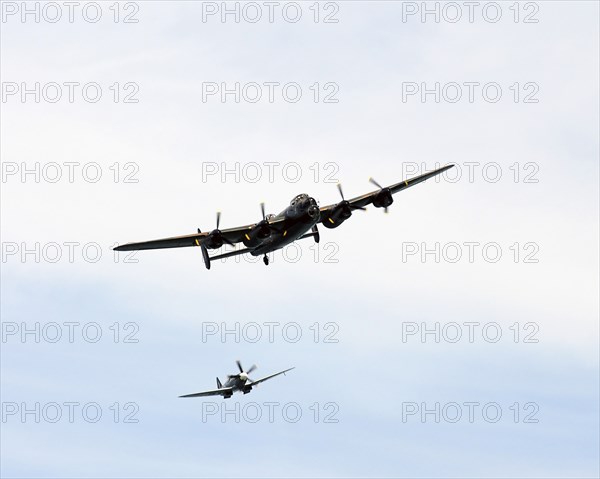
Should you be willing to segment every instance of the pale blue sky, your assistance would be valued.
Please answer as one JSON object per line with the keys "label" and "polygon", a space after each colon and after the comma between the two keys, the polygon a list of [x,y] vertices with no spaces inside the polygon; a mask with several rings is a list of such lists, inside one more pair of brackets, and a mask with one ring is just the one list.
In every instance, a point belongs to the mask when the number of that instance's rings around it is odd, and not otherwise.
{"label": "pale blue sky", "polygon": [[[300,23],[201,23],[201,2],[140,2],[137,25],[111,22],[1,23],[1,82],[99,82],[107,93],[114,82],[139,84],[138,103],[22,103],[10,99],[2,104],[2,162],[98,162],[105,174],[99,183],[22,183],[11,178],[2,184],[2,243],[97,242],[104,248],[100,262],[23,263],[11,256],[1,264],[3,329],[7,323],[98,322],[105,334],[100,342],[22,343],[11,336],[1,345],[2,403],[99,402],[104,414],[100,422],[23,423],[10,416],[1,425],[2,477],[597,477],[599,473],[598,350],[598,4],[593,2],[538,2],[537,24],[514,23],[506,2],[501,22],[401,22],[401,2],[339,2],[338,24],[315,24],[306,15]],[[368,176],[387,184],[401,179],[404,163],[497,162],[504,174],[500,182],[428,182],[397,196],[388,217],[373,208],[335,230],[322,230],[322,241],[337,244],[336,263],[314,262],[309,242],[302,245],[303,259],[292,265],[277,257],[271,266],[230,261],[206,271],[197,249],[145,252],[136,264],[115,263],[108,247],[114,243],[155,238],[214,228],[214,211],[223,210],[222,227],[257,221],[260,201],[278,213],[295,194],[306,191],[326,205],[338,199],[334,184],[311,180],[309,166],[334,161],[348,197],[369,191]],[[202,421],[202,400],[180,400],[176,396],[214,387],[216,378],[233,372],[238,357],[246,367],[258,363],[257,377],[295,365],[296,369],[224,404],[300,403],[304,419],[292,425],[280,417],[273,423]],[[339,103],[202,103],[201,84],[205,82],[299,82],[306,94],[313,83],[337,82]],[[296,161],[305,171],[299,183],[201,182],[202,162]],[[500,103],[402,102],[402,82],[498,82],[506,95]],[[497,322],[505,334],[499,343],[402,342],[402,322]],[[304,331],[299,343],[202,340],[202,322],[298,322]],[[504,418],[496,423],[402,421],[402,403],[470,402],[501,404]],[[491,265],[478,257],[474,263],[401,261],[401,247],[403,243],[498,242],[504,259]],[[539,84],[537,104],[513,103],[508,88],[516,82]],[[138,184],[112,183],[110,164],[138,163]],[[112,423],[110,404],[136,402],[138,424]],[[534,241],[539,247],[538,264],[514,263],[510,246]],[[310,407],[315,403],[336,402],[338,424],[313,423]],[[112,343],[110,325],[139,324],[138,344]],[[510,167],[515,163],[537,163],[539,183],[513,182]],[[539,343],[511,342],[510,325],[537,323]],[[335,321],[339,343],[313,342],[309,327]],[[536,402],[538,423],[513,422],[510,406]]]}

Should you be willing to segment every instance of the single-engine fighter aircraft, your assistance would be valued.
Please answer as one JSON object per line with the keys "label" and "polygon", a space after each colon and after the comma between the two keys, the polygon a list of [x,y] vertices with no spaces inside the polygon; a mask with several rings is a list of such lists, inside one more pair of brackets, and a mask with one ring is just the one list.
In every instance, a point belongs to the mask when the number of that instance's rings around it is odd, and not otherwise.
{"label": "single-engine fighter aircraft", "polygon": [[[168,238],[142,242],[126,244],[113,248],[118,251],[141,250],[197,246],[201,248],[206,269],[210,269],[211,261],[232,256],[248,253],[254,256],[264,255],[265,266],[269,264],[267,253],[280,249],[294,241],[312,237],[317,244],[321,238],[316,224],[320,223],[327,228],[336,228],[349,218],[355,210],[366,210],[366,206],[372,203],[377,208],[384,208],[385,213],[393,202],[392,195],[442,173],[455,165],[448,165],[431,172],[385,187],[370,178],[371,182],[380,189],[349,200],[345,200],[340,183],[338,187],[341,198],[340,202],[320,208],[315,199],[305,194],[297,195],[286,209],[277,215],[266,215],[264,203],[261,203],[262,220],[260,222],[235,228],[220,230],[220,212],[217,213],[216,229],[209,232],[202,232],[199,228],[196,234]],[[245,248],[209,257],[208,250],[221,248],[225,243],[232,246],[240,242],[244,244]]]}
{"label": "single-engine fighter aircraft", "polygon": [[226,399],[230,398],[235,391],[241,391],[245,394],[250,393],[252,388],[265,381],[279,375],[284,374],[293,369],[293,367],[257,380],[253,380],[248,377],[249,374],[256,369],[256,365],[251,366],[248,371],[244,371],[239,359],[236,363],[240,372],[238,374],[228,375],[225,384],[222,384],[218,377],[216,379],[217,385],[217,389],[196,393],[179,396],[181,398],[197,397],[221,395]]}

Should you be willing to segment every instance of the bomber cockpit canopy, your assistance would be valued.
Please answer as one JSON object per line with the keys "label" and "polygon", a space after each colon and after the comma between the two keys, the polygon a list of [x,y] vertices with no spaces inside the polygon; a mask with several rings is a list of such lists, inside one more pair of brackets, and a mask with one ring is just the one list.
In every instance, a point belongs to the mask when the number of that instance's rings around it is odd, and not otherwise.
{"label": "bomber cockpit canopy", "polygon": [[290,206],[294,206],[299,203],[308,198],[308,195],[306,194],[299,194],[291,201]]}

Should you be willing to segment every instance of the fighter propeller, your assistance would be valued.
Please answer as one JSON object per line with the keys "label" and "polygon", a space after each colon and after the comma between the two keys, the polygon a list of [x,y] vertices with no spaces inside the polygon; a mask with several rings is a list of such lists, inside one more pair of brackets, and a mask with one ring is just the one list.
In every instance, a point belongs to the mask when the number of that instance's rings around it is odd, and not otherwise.
{"label": "fighter propeller", "polygon": [[255,382],[250,378],[247,376],[254,371],[257,367],[255,364],[251,366],[248,370],[249,371],[244,371],[240,361],[238,360],[237,359],[236,363],[240,372],[238,373],[239,374],[231,375],[226,376],[230,379],[236,378],[249,381],[250,383]]}

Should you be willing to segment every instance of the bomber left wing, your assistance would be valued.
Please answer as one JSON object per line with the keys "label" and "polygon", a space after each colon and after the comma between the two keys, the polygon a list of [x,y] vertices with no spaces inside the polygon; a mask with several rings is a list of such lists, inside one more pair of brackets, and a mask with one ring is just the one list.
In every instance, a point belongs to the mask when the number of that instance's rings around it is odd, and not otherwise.
{"label": "bomber left wing", "polygon": [[333,223],[331,215],[337,207],[348,208],[349,210],[362,209],[373,202],[374,206],[387,208],[393,202],[392,195],[398,192],[408,188],[440,174],[449,169],[455,166],[451,164],[413,178],[396,183],[387,187],[382,187],[378,190],[356,197],[352,199],[320,208],[321,214],[321,220],[325,225],[327,220]]}
{"label": "bomber left wing", "polygon": [[233,388],[229,387],[224,388],[220,388],[215,390],[211,390],[197,393],[190,394],[179,396],[181,398],[199,397],[208,396],[217,396],[215,395],[231,396],[233,393]]}
{"label": "bomber left wing", "polygon": [[264,377],[255,381],[254,381],[247,383],[251,386],[253,386],[272,378],[282,374],[284,374],[294,369],[294,367],[282,371],[265,377]]}
{"label": "bomber left wing", "polygon": [[175,248],[193,246],[197,246],[196,241],[202,242],[201,241],[208,236],[208,233],[198,233],[189,235],[173,237],[155,240],[140,242],[129,243],[115,247],[114,250],[119,251],[146,250],[152,249]]}
{"label": "bomber left wing", "polygon": [[[244,226],[221,230],[214,230],[211,232],[199,232],[195,234],[173,237],[141,242],[128,243],[114,248],[117,251],[148,250],[155,249],[174,248],[200,246],[205,241],[213,235],[217,235],[227,243],[232,244],[242,242],[244,238],[257,224],[251,224]],[[282,220],[269,220],[268,225],[275,225]]]}

